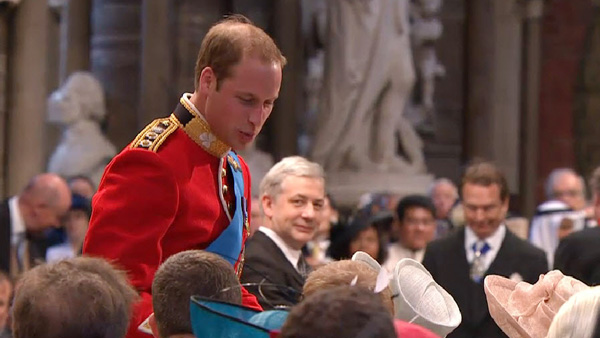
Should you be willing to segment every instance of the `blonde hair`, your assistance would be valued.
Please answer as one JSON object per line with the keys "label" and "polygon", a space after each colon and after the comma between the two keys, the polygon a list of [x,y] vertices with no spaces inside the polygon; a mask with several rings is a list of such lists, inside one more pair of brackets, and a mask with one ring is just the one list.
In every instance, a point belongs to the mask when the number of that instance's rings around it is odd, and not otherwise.
{"label": "blonde hair", "polygon": [[547,338],[591,338],[597,323],[598,308],[600,307],[600,287],[597,286],[577,293],[561,306],[558,312],[555,316],[550,326]]}
{"label": "blonde hair", "polygon": [[[319,291],[333,288],[339,286],[349,286],[356,277],[355,285],[366,288],[372,291],[375,289],[378,272],[364,262],[348,260],[340,260],[325,265],[309,274],[303,288],[303,296],[307,297]],[[379,293],[384,307],[389,311],[392,316],[394,315],[394,309],[392,299],[392,293],[388,286],[384,290]]]}

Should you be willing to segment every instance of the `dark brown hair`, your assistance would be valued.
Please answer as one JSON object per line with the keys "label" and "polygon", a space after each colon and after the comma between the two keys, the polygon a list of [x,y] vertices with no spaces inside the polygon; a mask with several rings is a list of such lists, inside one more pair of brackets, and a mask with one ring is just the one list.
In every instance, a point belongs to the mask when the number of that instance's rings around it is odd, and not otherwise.
{"label": "dark brown hair", "polygon": [[499,188],[501,201],[505,201],[508,199],[509,195],[508,185],[504,174],[499,168],[490,162],[482,161],[477,161],[469,166],[464,173],[461,184],[461,194],[464,187],[467,183],[475,185],[478,185],[487,187],[496,184]]}
{"label": "dark brown hair", "polygon": [[282,328],[280,338],[310,338],[314,337],[327,338],[347,337],[392,338],[396,337],[392,316],[388,312],[383,306],[378,295],[367,289],[357,286],[341,286],[323,290],[312,295],[293,308]]}
{"label": "dark brown hair", "polygon": [[[342,260],[329,263],[310,273],[303,287],[303,296],[308,297],[322,290],[330,289],[339,286],[349,286],[356,277],[356,285],[362,287],[366,288],[372,291],[375,289],[378,272],[364,262],[348,260]],[[392,314],[394,313],[392,298],[392,293],[389,287],[379,293],[382,303],[387,310]]]}
{"label": "dark brown hair", "polygon": [[156,273],[152,284],[154,313],[160,336],[167,337],[176,334],[193,334],[190,318],[190,297],[194,295],[212,298],[216,300],[237,304],[241,304],[242,298],[240,284],[231,264],[216,254],[199,250],[188,250],[176,254],[168,258],[159,268]]}

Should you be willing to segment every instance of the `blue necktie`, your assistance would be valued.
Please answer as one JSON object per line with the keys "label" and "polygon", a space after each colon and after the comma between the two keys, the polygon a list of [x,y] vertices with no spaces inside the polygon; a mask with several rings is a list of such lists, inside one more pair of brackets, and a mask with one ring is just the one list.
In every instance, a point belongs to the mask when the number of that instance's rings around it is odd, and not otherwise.
{"label": "blue necktie", "polygon": [[480,241],[473,244],[472,249],[474,253],[474,258],[471,264],[470,272],[470,276],[473,281],[477,283],[480,283],[484,276],[487,269],[486,270],[484,259],[484,255],[491,249],[487,242],[483,242],[482,245]]}

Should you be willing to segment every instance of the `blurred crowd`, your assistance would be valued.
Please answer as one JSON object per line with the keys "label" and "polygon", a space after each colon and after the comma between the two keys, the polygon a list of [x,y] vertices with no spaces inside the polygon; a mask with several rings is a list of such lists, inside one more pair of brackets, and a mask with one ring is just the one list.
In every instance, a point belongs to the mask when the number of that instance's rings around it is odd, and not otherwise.
{"label": "blurred crowd", "polygon": [[[539,330],[551,337],[593,337],[600,293],[594,285],[600,283],[600,229],[596,226],[600,187],[600,168],[588,180],[592,199],[588,199],[584,178],[572,169],[560,168],[551,172],[546,182],[546,201],[540,204],[531,220],[510,212],[508,190],[503,174],[492,163],[482,162],[468,166],[458,186],[445,177],[435,180],[424,195],[398,196],[377,192],[364,195],[354,209],[339,208],[332,196],[325,193],[325,176],[319,165],[297,156],[285,158],[270,169],[261,183],[260,194],[252,202],[251,236],[246,246],[244,269],[239,277],[228,262],[218,255],[200,250],[185,251],[167,258],[156,273],[152,282],[154,312],[139,329],[157,337],[225,337],[238,331],[244,336],[278,333],[281,337],[352,337],[363,331],[367,337],[434,337],[438,336],[461,337],[541,337]],[[92,212],[91,201],[96,189],[86,177],[63,178],[47,173],[34,177],[21,193],[4,201],[0,221],[5,232],[0,279],[0,337],[81,337],[86,336],[123,337],[129,324],[132,307],[140,298],[128,282],[126,272],[100,258],[81,256],[83,242]],[[549,306],[552,316],[543,320],[532,310],[526,326],[517,308],[520,303]],[[242,286],[256,296],[264,312],[242,306]],[[409,295],[425,283],[433,284],[441,290],[431,297],[431,290],[413,300]],[[400,313],[410,308],[409,315],[425,318],[421,323]],[[451,314],[442,319],[432,319],[439,311]],[[418,282],[406,282],[420,273]],[[402,294],[403,305],[394,301]],[[542,288],[545,296],[538,300]]]}

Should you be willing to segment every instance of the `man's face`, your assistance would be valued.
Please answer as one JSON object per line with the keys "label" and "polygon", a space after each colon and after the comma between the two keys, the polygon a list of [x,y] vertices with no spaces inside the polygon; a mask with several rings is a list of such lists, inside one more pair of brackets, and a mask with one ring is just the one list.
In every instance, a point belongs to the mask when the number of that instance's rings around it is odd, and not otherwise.
{"label": "man's face", "polygon": [[43,202],[35,203],[32,209],[32,219],[27,224],[27,229],[36,232],[42,231],[51,227],[59,227],[61,224],[70,207],[71,201],[70,197],[63,196],[60,200],[55,201],[51,206]]}
{"label": "man's face", "polygon": [[480,239],[484,239],[492,235],[504,220],[508,209],[508,198],[502,201],[500,195],[500,187],[496,184],[492,184],[488,186],[466,183],[462,188],[464,212],[466,223]]}
{"label": "man's face", "polygon": [[456,188],[451,185],[447,183],[440,183],[435,186],[432,195],[432,200],[436,209],[436,217],[439,219],[443,219],[447,218],[450,210],[454,204],[457,198]]}
{"label": "man's face", "polygon": [[577,176],[570,173],[566,173],[559,176],[555,181],[553,187],[553,194],[557,200],[562,201],[574,210],[580,210],[584,208],[586,204],[581,180]]}
{"label": "man's face", "polygon": [[204,116],[209,124],[213,133],[222,141],[237,150],[245,149],[255,138],[272,111],[274,103],[278,96],[281,84],[282,75],[281,66],[275,62],[265,62],[256,57],[245,55],[238,64],[232,67],[230,76],[220,81],[220,87],[217,91],[217,78],[210,68],[205,68],[200,80],[201,89],[207,97],[204,109]]}
{"label": "man's face", "polygon": [[399,221],[400,236],[400,240],[403,246],[412,250],[419,250],[425,248],[428,243],[435,237],[436,223],[434,216],[429,209],[417,206],[406,208],[403,220]]}
{"label": "man's face", "polygon": [[0,332],[5,329],[8,324],[7,323],[10,305],[10,297],[12,292],[11,285],[7,280],[0,282]]}
{"label": "man's face", "polygon": [[267,195],[263,196],[262,201],[265,215],[271,222],[270,228],[274,231],[290,246],[296,249],[300,249],[309,241],[313,238],[317,231],[322,217],[322,212],[325,196],[323,179],[306,177],[288,176],[283,181],[281,185],[281,191],[279,195],[273,198]]}

